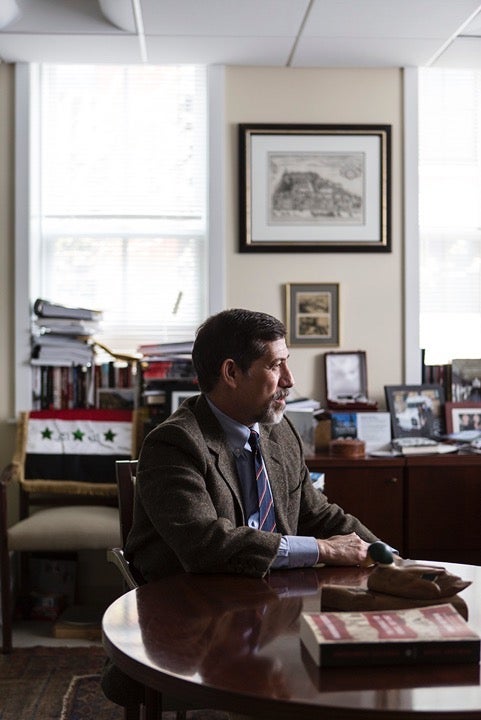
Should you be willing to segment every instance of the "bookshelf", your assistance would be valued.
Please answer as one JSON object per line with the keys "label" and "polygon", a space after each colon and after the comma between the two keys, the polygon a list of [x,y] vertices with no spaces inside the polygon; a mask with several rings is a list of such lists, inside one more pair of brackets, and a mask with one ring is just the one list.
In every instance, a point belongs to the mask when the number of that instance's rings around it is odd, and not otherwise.
{"label": "bookshelf", "polygon": [[192,341],[140,345],[134,355],[119,353],[107,347],[95,338],[102,319],[102,311],[85,308],[72,308],[51,303],[39,298],[35,301],[32,321],[30,366],[31,372],[31,408],[35,410],[96,408],[103,409],[132,409],[138,411],[142,435],[167,418],[183,397],[197,392],[197,385],[191,359]]}
{"label": "bookshelf", "polygon": [[189,395],[198,393],[198,387],[193,367],[190,353],[181,353],[177,355],[169,353],[166,357],[157,354],[150,356],[144,355],[140,363],[140,378],[139,405],[142,410],[142,419],[145,433],[167,418],[177,407],[180,401]]}
{"label": "bookshelf", "polygon": [[125,362],[113,360],[87,364],[61,363],[38,363],[33,360],[31,364],[32,406],[33,410],[88,408],[102,408],[129,409],[138,406],[138,361]]}

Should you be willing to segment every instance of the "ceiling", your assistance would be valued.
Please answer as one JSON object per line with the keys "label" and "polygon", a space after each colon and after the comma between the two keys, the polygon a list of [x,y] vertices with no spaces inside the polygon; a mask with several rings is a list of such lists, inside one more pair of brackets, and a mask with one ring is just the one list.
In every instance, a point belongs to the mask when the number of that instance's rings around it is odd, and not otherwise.
{"label": "ceiling", "polygon": [[421,66],[481,67],[481,3],[477,0],[0,0],[0,61],[21,62],[168,63],[187,63],[287,67],[398,67]]}

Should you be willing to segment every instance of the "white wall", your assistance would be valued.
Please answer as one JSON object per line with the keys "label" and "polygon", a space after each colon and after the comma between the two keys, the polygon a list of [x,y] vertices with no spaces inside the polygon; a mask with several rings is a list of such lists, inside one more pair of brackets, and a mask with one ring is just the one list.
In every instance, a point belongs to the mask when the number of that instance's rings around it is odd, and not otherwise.
{"label": "white wall", "polygon": [[[340,286],[340,347],[291,348],[291,365],[299,394],[323,399],[323,353],[327,350],[366,350],[369,394],[384,408],[384,385],[403,383],[402,227],[402,71],[395,69],[293,69],[228,67],[226,71],[226,218],[227,306],[265,311],[284,319],[284,284],[290,282],[337,282]],[[392,253],[238,253],[237,123],[288,123],[392,124]]]}

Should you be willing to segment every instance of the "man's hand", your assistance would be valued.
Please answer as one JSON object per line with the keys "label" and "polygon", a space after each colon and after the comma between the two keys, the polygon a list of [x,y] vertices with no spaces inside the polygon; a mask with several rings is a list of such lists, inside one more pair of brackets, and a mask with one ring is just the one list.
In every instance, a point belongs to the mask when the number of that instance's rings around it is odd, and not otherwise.
{"label": "man's hand", "polygon": [[325,539],[317,539],[319,554],[318,562],[330,565],[354,566],[363,564],[366,560],[369,544],[360,538],[355,532],[344,535],[338,535]]}

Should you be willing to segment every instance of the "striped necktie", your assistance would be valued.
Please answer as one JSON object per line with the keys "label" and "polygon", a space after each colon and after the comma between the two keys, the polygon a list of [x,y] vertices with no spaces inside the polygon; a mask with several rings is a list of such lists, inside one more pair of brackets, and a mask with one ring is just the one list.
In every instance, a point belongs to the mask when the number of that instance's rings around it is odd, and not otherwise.
{"label": "striped necktie", "polygon": [[254,464],[259,504],[259,529],[269,532],[276,532],[276,527],[275,514],[272,496],[262,458],[259,445],[259,436],[256,431],[251,430],[249,441],[252,451],[254,459]]}

